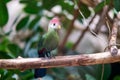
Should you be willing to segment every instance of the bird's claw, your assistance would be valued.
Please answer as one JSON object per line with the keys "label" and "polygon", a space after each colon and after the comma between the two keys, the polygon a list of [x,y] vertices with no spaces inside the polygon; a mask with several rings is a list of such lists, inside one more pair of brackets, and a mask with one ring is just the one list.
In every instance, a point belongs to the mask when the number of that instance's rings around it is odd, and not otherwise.
{"label": "bird's claw", "polygon": [[55,56],[54,56],[49,52],[51,51],[47,51],[46,53],[46,57],[50,59],[53,58],[55,58]]}
{"label": "bird's claw", "polygon": [[45,58],[49,59],[54,58],[56,57],[54,56],[53,56],[49,50],[45,48],[44,52],[43,53]]}

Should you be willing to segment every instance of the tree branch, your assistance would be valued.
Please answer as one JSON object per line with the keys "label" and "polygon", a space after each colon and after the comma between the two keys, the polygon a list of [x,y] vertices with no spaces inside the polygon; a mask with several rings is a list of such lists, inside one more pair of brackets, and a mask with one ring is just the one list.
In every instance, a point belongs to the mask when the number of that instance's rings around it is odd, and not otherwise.
{"label": "tree branch", "polygon": [[111,53],[112,56],[117,55],[118,51],[118,49],[116,45],[116,41],[118,28],[118,21],[120,21],[116,18],[115,17],[114,22],[112,28],[112,30],[109,43],[109,49]]}
{"label": "tree branch", "polygon": [[102,13],[100,14],[100,18],[97,25],[96,24],[95,33],[98,34],[100,29],[102,28],[100,27],[104,24],[105,20],[105,17],[109,9],[109,6],[105,5],[107,6],[104,6]]}
{"label": "tree branch", "polygon": [[[79,14],[79,9],[74,9],[73,17],[74,15],[74,17],[70,24],[70,25],[64,38],[62,42],[59,47],[59,52],[62,50],[66,43],[70,34],[72,31],[74,27],[74,23],[77,18],[78,18]],[[81,2],[79,0],[78,4],[80,7]]]}
{"label": "tree branch", "polygon": [[96,13],[92,18],[90,22],[89,21],[88,25],[82,32],[75,44],[73,45],[72,50],[75,50],[78,45],[81,41],[87,31],[88,31],[89,27],[89,26],[93,21],[96,15]]}
{"label": "tree branch", "polygon": [[0,59],[0,68],[9,69],[18,69],[23,70],[35,68],[47,68],[58,67],[73,66],[81,66],[90,65],[110,63],[119,62],[120,60],[120,50],[119,48],[118,53],[117,55],[113,57],[114,56],[111,56],[110,52],[97,53],[93,54],[83,54],[79,55],[63,56],[56,56],[56,57],[51,59],[39,58],[25,58],[9,59]]}
{"label": "tree branch", "polygon": [[62,43],[60,44],[59,49],[61,50],[64,46],[67,41],[68,38],[74,27],[74,23],[78,16],[78,12],[79,14],[78,9],[77,9],[75,10],[74,11],[74,17],[70,24],[70,25],[64,38]]}

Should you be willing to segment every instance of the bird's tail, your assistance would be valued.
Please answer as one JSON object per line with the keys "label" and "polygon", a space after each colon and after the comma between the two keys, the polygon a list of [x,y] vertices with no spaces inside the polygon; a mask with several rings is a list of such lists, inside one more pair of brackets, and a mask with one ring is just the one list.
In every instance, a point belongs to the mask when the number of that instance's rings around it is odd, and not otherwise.
{"label": "bird's tail", "polygon": [[36,78],[40,78],[45,76],[46,74],[46,68],[39,68],[35,69],[34,77]]}
{"label": "bird's tail", "polygon": [[[46,70],[48,69],[44,68],[36,68],[34,72],[34,77],[37,78],[41,78],[45,76],[46,74]],[[40,50],[38,50],[38,53],[39,57],[45,57],[44,51],[46,50],[44,48]]]}

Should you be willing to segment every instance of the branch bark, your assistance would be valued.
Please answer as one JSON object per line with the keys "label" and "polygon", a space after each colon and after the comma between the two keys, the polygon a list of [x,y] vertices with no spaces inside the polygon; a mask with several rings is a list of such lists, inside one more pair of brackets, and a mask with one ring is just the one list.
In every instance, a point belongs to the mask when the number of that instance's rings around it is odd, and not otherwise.
{"label": "branch bark", "polygon": [[105,5],[107,6],[104,6],[102,13],[100,14],[100,18],[97,25],[96,24],[95,33],[98,34],[99,32],[101,27],[104,23],[105,21],[105,17],[109,9],[109,6]]}
{"label": "branch bark", "polygon": [[117,55],[113,57],[114,56],[111,56],[110,52],[97,53],[93,54],[83,54],[79,55],[63,56],[56,56],[56,57],[51,59],[39,58],[25,58],[9,59],[0,59],[0,68],[9,69],[18,69],[23,70],[35,68],[47,68],[58,67],[73,66],[83,66],[88,65],[103,64],[110,63],[119,62],[120,60],[120,50],[119,48],[118,53]]}
{"label": "branch bark", "polygon": [[109,49],[112,56],[117,55],[118,51],[118,49],[116,45],[117,34],[118,28],[118,21],[120,21],[116,18],[115,17],[114,22],[112,28],[112,30],[109,43]]}

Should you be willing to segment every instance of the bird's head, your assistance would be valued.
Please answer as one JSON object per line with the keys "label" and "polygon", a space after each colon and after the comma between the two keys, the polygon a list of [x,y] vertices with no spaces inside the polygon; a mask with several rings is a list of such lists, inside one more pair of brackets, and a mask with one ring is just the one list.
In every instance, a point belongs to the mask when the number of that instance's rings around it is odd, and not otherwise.
{"label": "bird's head", "polygon": [[61,28],[59,18],[57,17],[55,17],[51,20],[50,20],[49,24],[48,29],[53,29],[57,30]]}

